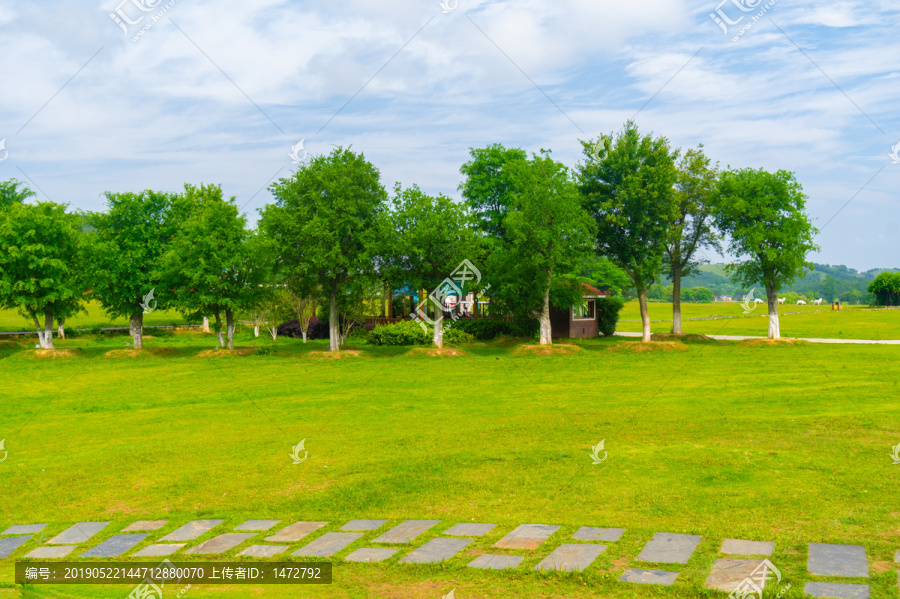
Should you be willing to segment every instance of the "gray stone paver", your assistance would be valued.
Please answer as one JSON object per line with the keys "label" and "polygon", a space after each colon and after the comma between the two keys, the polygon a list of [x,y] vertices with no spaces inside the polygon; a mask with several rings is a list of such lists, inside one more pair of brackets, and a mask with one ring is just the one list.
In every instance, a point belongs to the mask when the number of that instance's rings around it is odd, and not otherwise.
{"label": "gray stone paver", "polygon": [[98,545],[81,554],[80,557],[94,557],[98,558],[105,557],[117,557],[134,547],[145,539],[149,535],[145,534],[117,534],[107,539]]}
{"label": "gray stone paver", "polygon": [[256,533],[224,533],[210,539],[197,546],[185,551],[185,554],[220,554],[233,548],[256,535]]}
{"label": "gray stone paver", "polygon": [[581,571],[588,567],[607,547],[606,545],[594,544],[563,544],[555,549],[533,569],[538,570]]}
{"label": "gray stone paver", "polygon": [[213,528],[225,521],[221,519],[207,519],[205,520],[197,520],[189,522],[161,539],[161,541],[186,541],[195,539],[201,536]]}
{"label": "gray stone paver", "polygon": [[290,525],[271,536],[265,538],[266,541],[278,543],[287,542],[294,542],[298,541],[309,534],[327,525],[329,522],[317,522],[301,521]]}
{"label": "gray stone paver", "polygon": [[469,563],[468,567],[483,569],[508,569],[517,567],[525,558],[521,556],[498,555],[492,554],[484,554],[479,556]]}
{"label": "gray stone paver", "polygon": [[165,520],[143,520],[141,521],[137,521],[122,529],[122,532],[148,532],[158,530],[166,525],[169,521]]}
{"label": "gray stone paver", "polygon": [[400,544],[407,543],[417,536],[436,525],[441,521],[439,520],[406,520],[371,541],[374,543],[383,543]]}
{"label": "gray stone paver", "polygon": [[899,550],[895,553],[894,560],[894,561],[900,563],[900,550]]}
{"label": "gray stone paver", "polygon": [[271,557],[280,553],[281,553],[290,547],[286,545],[252,545],[237,554],[240,556],[261,557]]}
{"label": "gray stone paver", "polygon": [[385,524],[388,520],[368,519],[354,519],[342,526],[340,530],[347,531],[365,531],[376,530]]}
{"label": "gray stone paver", "polygon": [[[711,572],[705,582],[707,588],[719,590],[730,593],[745,579],[749,577],[763,562],[762,560],[728,559],[717,559],[713,565]],[[767,577],[757,575],[753,577],[754,583],[764,588]]]}
{"label": "gray stone paver", "polygon": [[496,526],[495,524],[483,523],[460,523],[453,526],[443,533],[444,534],[450,536],[481,536],[485,535]]}
{"label": "gray stone paver", "polygon": [[401,559],[399,563],[438,563],[450,559],[472,542],[472,539],[450,538],[435,538],[430,540]]}
{"label": "gray stone paver", "polygon": [[686,563],[700,542],[700,535],[692,535],[658,532],[653,537],[643,548],[635,560],[657,563]]}
{"label": "gray stone paver", "polygon": [[516,528],[494,544],[494,547],[514,549],[525,549],[532,550],[536,548],[553,534],[559,530],[559,526],[552,525],[530,524],[523,524]]}
{"label": "gray stone paver", "polygon": [[814,597],[838,599],[869,599],[869,585],[838,583],[808,582],[804,586],[805,593]]}
{"label": "gray stone paver", "polygon": [[365,535],[362,533],[338,532],[328,532],[290,555],[295,556],[329,557],[342,550]]}
{"label": "gray stone paver", "polygon": [[774,542],[754,541],[731,539],[725,539],[720,550],[721,553],[738,555],[760,555],[771,556],[774,550]]}
{"label": "gray stone paver", "polygon": [[674,583],[678,575],[677,572],[633,568],[628,570],[618,579],[619,581],[636,583],[641,584],[655,584],[668,586]]}
{"label": "gray stone paver", "polygon": [[248,520],[235,527],[235,531],[267,531],[276,525],[281,520]]}
{"label": "gray stone paver", "polygon": [[75,547],[73,544],[68,546],[44,547],[39,547],[26,554],[26,558],[42,558],[46,559],[57,558],[61,558],[67,556]]}
{"label": "gray stone paver", "polygon": [[393,556],[399,550],[391,548],[360,548],[349,554],[345,559],[346,561],[361,562],[380,562]]}
{"label": "gray stone paver", "polygon": [[48,524],[44,523],[42,524],[20,525],[14,525],[10,526],[4,531],[0,535],[14,535],[34,533],[40,532]]}
{"label": "gray stone paver", "polygon": [[808,571],[813,574],[828,576],[869,577],[865,548],[860,545],[850,545],[815,543],[809,543]]}
{"label": "gray stone paver", "polygon": [[25,536],[9,537],[0,539],[0,559],[6,558],[14,552],[19,547],[30,539],[31,535]]}
{"label": "gray stone paver", "polygon": [[49,544],[69,544],[73,545],[83,543],[99,532],[109,524],[109,522],[78,522],[46,542]]}
{"label": "gray stone paver", "polygon": [[155,557],[171,555],[183,547],[184,547],[185,543],[175,544],[151,544],[144,548],[133,554],[133,557]]}
{"label": "gray stone paver", "polygon": [[613,542],[618,541],[625,532],[625,528],[600,528],[583,526],[571,537],[576,540],[589,541],[600,541]]}

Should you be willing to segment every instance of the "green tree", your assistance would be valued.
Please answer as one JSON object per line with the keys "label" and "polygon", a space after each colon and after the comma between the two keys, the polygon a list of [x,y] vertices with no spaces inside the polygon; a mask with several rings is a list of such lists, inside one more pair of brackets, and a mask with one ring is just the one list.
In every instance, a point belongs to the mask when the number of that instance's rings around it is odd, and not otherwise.
{"label": "green tree", "polygon": [[[174,201],[176,205],[172,213],[180,222],[165,252],[160,259],[158,269],[152,276],[157,277],[166,294],[172,296],[172,303],[186,317],[196,319],[211,313],[215,316],[215,328],[220,347],[233,350],[234,318],[236,313],[245,311],[258,303],[268,271],[264,252],[255,238],[246,228],[246,218],[239,214],[234,197],[224,200],[220,186],[202,184],[198,187],[186,183],[184,193]],[[223,340],[221,315],[224,311],[226,322],[226,335]]]}
{"label": "green tree", "polygon": [[166,305],[167,295],[162,289],[156,290],[157,281],[153,276],[176,226],[170,216],[173,195],[166,193],[147,190],[139,193],[106,193],[107,211],[100,213],[87,213],[84,218],[92,230],[88,234],[91,258],[85,262],[86,277],[94,298],[98,299],[109,316],[129,317],[129,328],[135,350],[143,347],[142,329],[144,312]]}
{"label": "green tree", "polygon": [[578,177],[584,205],[597,222],[597,251],[608,257],[630,277],[638,296],[643,327],[643,341],[650,341],[651,336],[649,316],[647,309],[647,291],[658,278],[661,271],[677,206],[674,189],[677,174],[673,153],[666,139],[641,135],[633,122],[629,121],[619,136],[603,136],[595,143],[583,142],[585,155],[591,156],[594,149],[602,144],[603,152],[599,160],[590,159],[580,165]]}
{"label": "green tree", "polygon": [[23,203],[26,199],[35,195],[35,193],[23,183],[13,179],[4,181],[0,181],[0,210],[7,208],[15,204]]}
{"label": "green tree", "polygon": [[503,222],[509,210],[515,186],[513,176],[508,167],[510,163],[527,160],[527,152],[518,148],[507,148],[500,144],[495,143],[484,148],[470,149],[471,160],[460,167],[460,172],[466,177],[460,187],[461,194],[467,201],[475,217],[477,227],[488,236],[499,239],[504,236]]}
{"label": "green tree", "polygon": [[900,296],[900,272],[896,272],[884,271],[877,275],[873,281],[868,286],[867,291],[875,295],[878,305],[893,306],[895,302]]}
{"label": "green tree", "polygon": [[746,168],[722,173],[715,202],[714,218],[717,228],[730,237],[728,252],[744,261],[727,265],[726,270],[735,282],[751,287],[762,281],[766,290],[769,318],[768,337],[774,339],[780,338],[777,297],[779,290],[804,274],[812,265],[806,258],[809,252],[819,249],[812,239],[818,231],[811,223],[804,210],[807,197],[793,173],[782,170],[772,173],[759,169]]}
{"label": "green tree", "polygon": [[80,310],[83,304],[83,281],[80,275],[83,257],[79,219],[75,215],[67,214],[65,206],[51,202],[39,202],[35,204],[14,203],[0,214],[0,304],[5,308],[15,308],[23,317],[33,320],[41,349],[53,349],[52,330],[54,318],[64,318]]}
{"label": "green tree", "polygon": [[833,302],[837,298],[836,279],[833,275],[829,274],[824,277],[822,282],[821,293],[828,302]]}
{"label": "green tree", "polygon": [[278,275],[290,283],[291,288],[305,296],[318,299],[329,308],[330,349],[338,352],[340,344],[340,301],[355,279],[372,275],[375,269],[375,259],[380,250],[379,223],[385,206],[386,192],[381,184],[378,170],[360,154],[338,147],[330,155],[313,157],[290,177],[281,179],[269,188],[276,199],[276,204],[266,206],[262,213],[260,227],[279,251],[275,265]]}
{"label": "green tree", "polygon": [[492,255],[489,265],[492,276],[492,302],[513,314],[531,316],[539,321],[540,345],[551,344],[550,306],[551,302],[558,307],[567,309],[581,300],[581,287],[572,272],[593,250],[596,227],[591,216],[583,210],[578,189],[568,169],[562,164],[553,160],[546,151],[529,159],[507,163],[513,195],[503,226],[505,232],[502,242]]}
{"label": "green tree", "polygon": [[706,261],[698,259],[701,248],[719,248],[717,237],[711,225],[712,199],[717,190],[718,165],[712,166],[701,145],[696,149],[689,149],[679,161],[675,192],[676,206],[666,249],[663,272],[673,280],[673,316],[672,333],[682,334],[681,315],[681,288],[682,278],[695,274],[700,264]]}

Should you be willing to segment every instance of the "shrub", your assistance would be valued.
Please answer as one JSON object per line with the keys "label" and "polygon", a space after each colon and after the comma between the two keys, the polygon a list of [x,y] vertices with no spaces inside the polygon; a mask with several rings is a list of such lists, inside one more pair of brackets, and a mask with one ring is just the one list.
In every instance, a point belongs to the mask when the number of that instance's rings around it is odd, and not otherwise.
{"label": "shrub", "polygon": [[474,342],[475,338],[472,334],[458,328],[454,326],[454,327],[446,329],[443,334],[443,338],[446,343],[453,344],[461,344]]}
{"label": "shrub", "polygon": [[535,319],[527,318],[510,320],[489,319],[471,320],[460,320],[452,324],[451,330],[456,330],[471,334],[476,340],[490,340],[502,335],[514,337],[532,337],[538,333],[539,325]]}
{"label": "shrub", "polygon": [[[312,317],[307,332],[307,340],[320,339],[329,339],[329,332],[327,322],[323,322],[316,317]],[[294,338],[302,338],[302,332],[299,321],[295,319],[285,322],[278,326],[277,332],[279,336],[284,336]]]}
{"label": "shrub", "polygon": [[411,320],[405,320],[396,324],[378,326],[372,329],[367,335],[368,342],[374,345],[390,345],[394,346],[417,345],[421,345],[428,344],[431,340],[431,335],[427,332],[423,330],[419,324]]}
{"label": "shrub", "polygon": [[611,336],[615,331],[619,316],[619,312],[624,308],[624,299],[617,297],[609,297],[607,298],[601,298],[596,301],[596,305],[598,317],[598,329],[600,333],[605,336]]}

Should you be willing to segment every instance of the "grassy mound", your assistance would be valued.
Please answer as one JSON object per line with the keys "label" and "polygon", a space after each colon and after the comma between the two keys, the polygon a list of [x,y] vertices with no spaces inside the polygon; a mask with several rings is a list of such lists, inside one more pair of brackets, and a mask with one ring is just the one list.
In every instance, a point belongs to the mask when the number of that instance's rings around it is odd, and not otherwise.
{"label": "grassy mound", "polygon": [[654,351],[666,352],[681,351],[687,351],[688,347],[684,343],[672,341],[659,341],[643,342],[640,341],[636,342],[625,342],[619,343],[609,348],[610,351],[629,353],[642,353]]}
{"label": "grassy mound", "polygon": [[197,356],[206,358],[207,357],[248,356],[254,354],[256,350],[252,348],[238,348],[232,350],[222,349],[204,350],[198,353]]}
{"label": "grassy mound", "polygon": [[414,356],[447,357],[460,357],[469,355],[465,351],[452,347],[436,348],[432,347],[430,348],[414,348],[409,351],[407,355]]}
{"label": "grassy mound", "polygon": [[571,344],[533,345],[529,344],[524,345],[520,345],[511,352],[515,355],[537,355],[541,356],[562,355],[567,355],[575,353],[582,349],[578,346]]}

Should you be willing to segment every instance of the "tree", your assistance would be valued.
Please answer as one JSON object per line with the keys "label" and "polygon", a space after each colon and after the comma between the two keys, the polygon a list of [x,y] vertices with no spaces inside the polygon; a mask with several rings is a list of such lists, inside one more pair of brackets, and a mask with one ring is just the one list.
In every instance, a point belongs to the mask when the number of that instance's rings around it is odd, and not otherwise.
{"label": "tree", "polygon": [[[261,251],[254,237],[246,228],[246,218],[239,214],[234,197],[224,201],[220,186],[202,184],[198,187],[186,183],[183,195],[175,200],[176,208],[172,213],[179,215],[180,224],[161,259],[157,273],[165,292],[172,295],[174,304],[180,312],[190,318],[198,318],[204,314],[214,314],[215,328],[220,347],[233,350],[234,314],[246,310],[258,302],[268,270],[264,260],[265,252]],[[222,334],[222,311],[226,319],[226,339]]]}
{"label": "tree", "polygon": [[477,227],[488,236],[501,239],[504,234],[503,222],[509,210],[515,184],[507,166],[511,163],[527,159],[527,152],[518,148],[507,148],[500,144],[493,144],[483,148],[470,150],[471,160],[460,167],[460,171],[467,179],[460,185],[460,191],[473,213]]}
{"label": "tree", "polygon": [[493,274],[492,307],[516,315],[528,315],[539,321],[540,345],[552,344],[550,317],[551,302],[558,307],[567,309],[582,299],[582,288],[572,271],[592,252],[596,227],[591,217],[583,210],[578,189],[568,169],[544,152],[527,160],[519,160],[508,164],[513,199],[504,222],[504,238],[492,255],[488,266]]}
{"label": "tree", "polygon": [[146,190],[139,193],[106,193],[107,207],[106,213],[86,213],[86,221],[93,229],[88,235],[91,259],[85,262],[86,276],[92,291],[92,297],[96,297],[109,316],[129,317],[129,328],[135,350],[143,347],[142,329],[144,312],[166,304],[169,295],[157,287],[158,281],[153,275],[176,227],[175,220],[171,215],[173,196],[167,193]]}
{"label": "tree", "polygon": [[867,291],[875,295],[877,304],[888,306],[893,306],[895,302],[900,296],[900,272],[896,272],[884,271],[877,275],[875,279],[868,286]]}
{"label": "tree", "polygon": [[286,290],[282,297],[286,304],[286,308],[291,315],[296,318],[301,328],[303,343],[307,343],[307,334],[312,318],[316,313],[317,305],[315,299],[308,297],[304,297]]}
{"label": "tree", "polygon": [[[35,204],[14,203],[0,214],[0,304],[5,308],[16,308],[21,315],[32,320],[36,328],[40,348],[53,350],[52,331],[54,317],[68,316],[81,309],[84,288],[80,274],[82,254],[78,218],[66,213],[65,206],[51,202],[39,202]],[[43,326],[39,320],[43,317]]]}
{"label": "tree", "polygon": [[617,137],[603,135],[595,144],[582,141],[587,157],[601,143],[604,150],[599,160],[589,160],[579,166],[578,180],[585,208],[593,215],[597,224],[597,252],[606,256],[624,271],[632,281],[638,296],[643,328],[642,340],[650,342],[651,334],[649,316],[647,309],[647,291],[659,276],[669,239],[669,233],[676,209],[674,186],[676,175],[674,156],[665,138],[653,138],[649,135],[641,136],[635,124],[629,121]]}
{"label": "tree", "polygon": [[[456,267],[474,251],[475,241],[472,217],[465,207],[442,195],[430,196],[414,186],[403,190],[399,184],[395,186],[391,202],[392,210],[384,221],[390,232],[385,234],[387,242],[382,270],[382,274],[388,281],[401,283],[411,289],[433,289],[450,276]],[[445,307],[442,302],[439,306],[431,301],[433,312],[433,344],[439,348],[443,347],[443,322]]]}
{"label": "tree", "polygon": [[833,275],[829,274],[824,277],[822,284],[822,294],[828,302],[833,302],[837,298],[838,294],[836,288],[836,279]]}
{"label": "tree", "polygon": [[374,272],[374,258],[378,251],[378,222],[384,209],[386,193],[380,182],[379,171],[361,155],[338,146],[330,155],[313,157],[290,177],[281,179],[270,187],[277,203],[264,207],[259,226],[278,248],[277,271],[291,287],[305,296],[320,300],[329,306],[330,351],[339,351],[340,329],[339,300],[354,279]]}
{"label": "tree", "polygon": [[13,205],[22,203],[28,198],[36,195],[27,185],[14,179],[4,181],[0,181],[0,210],[7,208]]}
{"label": "tree", "polygon": [[717,237],[711,226],[712,199],[716,191],[719,167],[710,165],[710,159],[704,154],[702,145],[695,149],[689,149],[678,163],[675,193],[676,207],[667,245],[663,272],[673,280],[673,316],[672,333],[681,334],[681,286],[682,278],[696,273],[697,268],[702,261],[697,258],[698,251],[703,247],[719,249]]}
{"label": "tree", "polygon": [[775,340],[780,337],[777,297],[779,290],[799,277],[803,277],[812,264],[806,260],[808,253],[819,249],[812,239],[817,232],[804,211],[806,198],[793,173],[782,170],[772,173],[759,169],[746,168],[721,174],[714,205],[714,220],[718,229],[730,237],[728,252],[739,258],[744,257],[745,261],[727,265],[726,270],[733,280],[749,288],[762,281],[766,290],[769,320],[768,337]]}

